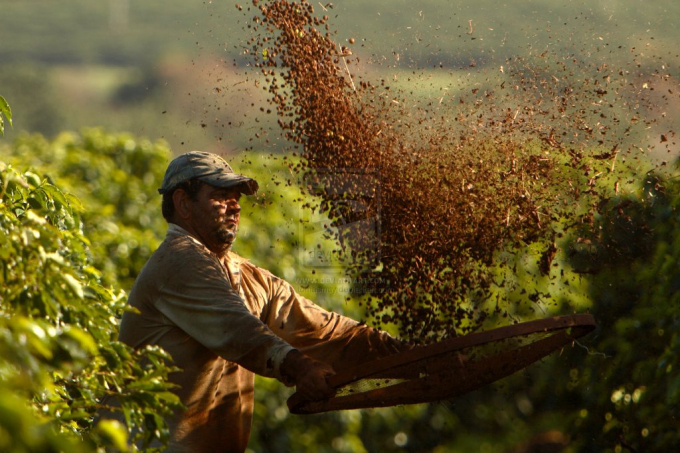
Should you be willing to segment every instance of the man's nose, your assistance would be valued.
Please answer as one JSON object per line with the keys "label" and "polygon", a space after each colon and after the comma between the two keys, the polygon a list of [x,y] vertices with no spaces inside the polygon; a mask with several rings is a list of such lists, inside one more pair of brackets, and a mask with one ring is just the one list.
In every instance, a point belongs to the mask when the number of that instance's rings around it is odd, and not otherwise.
{"label": "man's nose", "polygon": [[233,211],[237,213],[239,213],[241,209],[241,207],[237,199],[227,199],[224,204],[225,204],[228,210]]}

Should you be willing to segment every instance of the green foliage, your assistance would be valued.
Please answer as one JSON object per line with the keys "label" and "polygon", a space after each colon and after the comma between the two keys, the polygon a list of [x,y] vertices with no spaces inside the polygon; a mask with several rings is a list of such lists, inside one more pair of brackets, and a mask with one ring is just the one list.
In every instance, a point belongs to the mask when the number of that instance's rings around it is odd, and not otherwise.
{"label": "green foliage", "polygon": [[150,254],[158,246],[164,234],[165,222],[160,215],[160,198],[156,190],[160,185],[171,152],[163,142],[153,143],[146,140],[138,140],[127,134],[107,134],[97,129],[89,129],[80,134],[64,132],[60,134],[51,142],[38,135],[20,135],[16,140],[14,146],[0,151],[9,162],[14,162],[17,166],[30,167],[39,173],[45,172],[60,187],[76,196],[72,201],[86,207],[81,213],[84,235],[88,238],[92,265],[102,274],[105,284],[128,290]]}
{"label": "green foliage", "polygon": [[[16,268],[19,274],[27,273],[35,280],[31,294],[53,294],[101,298],[111,306],[92,306],[71,301],[67,304],[43,303],[42,297],[31,297],[37,307],[33,321],[44,322],[56,310],[69,311],[70,332],[82,332],[81,338],[90,338],[89,328],[96,334],[87,344],[96,347],[80,353],[76,375],[67,374],[56,365],[55,371],[43,364],[33,369],[28,366],[33,360],[32,355],[18,367],[43,379],[33,393],[43,395],[36,403],[48,408],[48,417],[68,419],[68,430],[86,434],[92,443],[112,446],[121,442],[120,428],[111,420],[105,420],[92,427],[90,420],[94,409],[110,409],[104,396],[114,394],[130,425],[146,427],[142,433],[149,436],[161,422],[162,410],[175,404],[164,385],[161,351],[134,353],[116,342],[109,347],[101,347],[115,337],[120,310],[124,304],[124,292],[118,288],[129,286],[163,236],[166,226],[160,212],[160,197],[156,191],[170,156],[164,144],[152,144],[123,134],[111,135],[98,130],[86,130],[82,134],[62,133],[51,142],[38,135],[20,135],[12,147],[0,148],[3,158],[31,171],[20,177],[32,181],[32,192],[15,196],[24,201],[25,216],[36,216],[32,206],[48,206],[62,215],[52,213],[42,225],[61,235],[76,235],[79,241],[61,239],[61,253],[67,266],[75,259],[81,272],[55,272],[53,278],[60,278],[62,290],[39,291],[50,282],[40,278],[40,266]],[[287,161],[274,157],[262,157],[239,164],[239,159],[232,159],[235,168],[256,178],[262,187],[258,196],[244,198],[242,223],[236,247],[237,252],[290,281],[304,294],[326,307],[358,315],[359,311],[343,304],[346,294],[338,290],[344,280],[342,268],[335,266],[323,268],[301,265],[298,259],[303,254],[322,249],[329,250],[333,245],[315,234],[316,225],[309,225],[301,208],[300,191],[292,181]],[[301,431],[306,430],[307,420],[289,416],[284,400],[292,391],[272,380],[258,379],[258,386],[269,391],[258,391],[256,426],[288,426]],[[327,423],[335,438],[341,435],[346,426],[342,417],[329,417]],[[268,429],[263,429],[261,436],[254,436],[253,444],[260,450],[268,448]],[[14,249],[6,248],[8,255],[31,252],[24,242],[14,242]],[[311,445],[329,444],[328,434],[318,429]],[[94,356],[100,361],[98,371],[85,367]],[[143,367],[141,356],[156,366]],[[20,342],[13,336],[7,344],[18,346]],[[43,388],[66,390],[44,394]],[[66,345],[64,334],[55,344]],[[115,289],[106,289],[96,282],[105,283]],[[87,283],[82,280],[82,272],[88,276]],[[69,348],[74,354],[82,349]],[[127,254],[118,253],[127,246]],[[43,239],[52,237],[42,232]],[[132,374],[136,384],[128,380]]]}
{"label": "green foliage", "polygon": [[[2,162],[0,169],[0,302],[0,387],[3,397],[0,405],[7,410],[0,417],[0,444],[8,447],[2,451],[77,451],[76,442],[83,451],[95,450],[95,445],[115,445],[128,438],[126,430],[111,420],[92,430],[95,413],[103,409],[120,412],[138,430],[136,437],[142,442],[168,436],[161,417],[179,403],[165,382],[168,372],[172,371],[166,354],[155,348],[134,352],[116,340],[118,319],[124,307],[124,292],[102,286],[101,275],[90,258],[90,243],[81,229],[83,208],[75,197],[35,172],[20,172]],[[114,396],[119,406],[108,408],[108,402]]]}
{"label": "green foliage", "polygon": [[518,319],[588,310],[598,321],[598,330],[557,354],[491,386],[444,403],[302,417],[290,417],[283,406],[286,395],[277,394],[273,382],[259,382],[260,394],[256,408],[256,427],[251,446],[254,451],[479,451],[505,451],[512,446],[519,451],[557,445],[569,452],[594,451],[670,451],[680,443],[680,384],[680,313],[678,261],[680,257],[680,234],[678,227],[680,200],[680,171],[658,174],[642,170],[613,178],[604,177],[592,187],[604,193],[620,180],[620,192],[583,214],[584,229],[568,232],[557,243],[559,249],[552,274],[536,280],[540,270],[516,266],[518,287],[552,296],[553,302],[532,308],[518,307],[514,314]]}
{"label": "green foliage", "polygon": [[[492,387],[453,401],[458,411],[467,409],[472,415],[465,421],[463,429],[473,432],[491,431],[496,438],[495,445],[519,444],[522,440],[531,444],[541,432],[553,433],[568,452],[670,451],[680,443],[680,414],[678,405],[680,314],[678,261],[680,257],[680,235],[678,229],[680,201],[680,182],[677,169],[664,173],[638,171],[642,176],[629,175],[630,184],[616,196],[601,203],[588,226],[562,241],[564,267],[581,276],[575,280],[569,280],[572,294],[582,291],[580,307],[588,306],[598,323],[597,330],[563,351]],[[566,300],[557,309],[566,314],[575,305]],[[512,439],[511,433],[523,433],[523,437]],[[562,292],[561,299],[569,299],[569,292]],[[494,414],[484,421],[481,413]],[[498,389],[495,394],[487,390]]]}
{"label": "green foliage", "polygon": [[71,452],[76,453],[92,451],[84,445],[57,433],[49,423],[47,418],[39,416],[26,405],[26,400],[17,396],[4,385],[0,385],[0,450],[4,452]]}
{"label": "green foliage", "polygon": [[590,295],[593,301],[592,312],[601,324],[596,338],[592,338],[587,346],[596,353],[589,355],[568,397],[578,402],[584,412],[579,423],[574,425],[578,448],[582,450],[598,445],[598,451],[616,451],[617,447],[634,448],[638,451],[669,451],[680,444],[680,424],[678,347],[680,340],[680,278],[678,263],[680,259],[680,232],[678,228],[680,201],[680,181],[678,167],[670,174],[648,173],[642,177],[637,191],[609,202],[596,220],[596,234],[589,236],[591,247],[575,250],[574,261],[579,267],[588,262]]}
{"label": "green foliage", "polygon": [[[545,275],[520,263],[514,268],[517,290],[550,292],[553,301],[538,308],[518,307],[513,316],[519,319],[588,308],[599,322],[598,330],[571,347],[488,388],[443,403],[305,416],[290,416],[284,401],[293,391],[273,380],[258,378],[253,433],[249,447],[254,451],[498,451],[535,446],[549,437],[570,451],[621,451],[630,446],[640,451],[670,451],[678,444],[680,395],[680,307],[678,289],[680,179],[676,173],[662,177],[653,173],[625,178],[640,182],[595,208],[588,228],[558,242],[559,272]],[[1,155],[14,166],[2,166],[0,221],[0,307],[0,451],[92,451],[98,447],[125,450],[132,441],[124,426],[114,419],[94,420],[95,411],[115,410],[146,439],[165,436],[161,415],[177,403],[166,384],[167,358],[159,349],[135,352],[114,341],[127,287],[163,236],[165,225],[160,213],[160,197],[155,192],[171,154],[163,143],[153,144],[127,135],[88,130],[80,134],[64,133],[50,142],[39,136],[21,135],[12,147],[0,148]],[[351,287],[340,266],[307,265],[303,258],[314,251],[330,252],[334,245],[322,236],[324,218],[309,216],[288,167],[296,161],[250,154],[230,160],[237,171],[256,177],[262,187],[256,197],[244,197],[241,228],[235,248],[238,253],[294,284],[300,292],[325,307],[361,318],[360,308],[345,299]],[[612,188],[612,179],[604,178],[596,184]],[[110,397],[116,395],[117,405],[109,407]]]}

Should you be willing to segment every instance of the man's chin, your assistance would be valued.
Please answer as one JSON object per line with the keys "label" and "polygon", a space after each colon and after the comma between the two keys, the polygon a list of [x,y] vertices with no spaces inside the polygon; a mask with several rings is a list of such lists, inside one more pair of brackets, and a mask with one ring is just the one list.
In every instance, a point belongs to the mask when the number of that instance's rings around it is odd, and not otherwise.
{"label": "man's chin", "polygon": [[236,232],[234,231],[229,230],[225,231],[220,231],[219,238],[221,243],[225,246],[230,248],[232,246],[236,239]]}

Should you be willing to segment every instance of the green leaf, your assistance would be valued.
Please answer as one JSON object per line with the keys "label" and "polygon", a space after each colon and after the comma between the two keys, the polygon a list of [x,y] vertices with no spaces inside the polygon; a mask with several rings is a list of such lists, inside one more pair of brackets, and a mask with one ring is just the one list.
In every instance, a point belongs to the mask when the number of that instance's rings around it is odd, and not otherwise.
{"label": "green leaf", "polygon": [[127,346],[121,343],[117,342],[112,342],[111,345],[121,359],[125,361],[128,361],[132,359],[132,357],[130,353],[130,348]]}
{"label": "green leaf", "polygon": [[128,451],[127,438],[127,431],[124,425],[116,420],[107,420],[103,420],[98,423],[95,429],[95,433],[102,439],[119,451]]}
{"label": "green leaf", "polygon": [[57,209],[61,208],[63,206],[68,206],[69,204],[63,192],[57,187],[51,184],[47,184],[44,186],[44,190],[47,195],[51,197]]}
{"label": "green leaf", "polygon": [[97,348],[96,344],[91,336],[82,330],[76,327],[70,326],[63,331],[64,335],[74,340],[78,345],[82,349],[87,353],[93,355],[97,353]]}
{"label": "green leaf", "polygon": [[76,279],[76,278],[69,274],[62,274],[63,279],[75,295],[80,299],[84,299],[84,293],[83,288],[81,282]]}
{"label": "green leaf", "polygon": [[[0,304],[10,317],[0,317],[0,354],[4,368],[0,369],[0,394],[20,392],[27,406],[33,406],[57,431],[87,439],[102,449],[128,451],[125,441],[133,442],[133,435],[118,432],[114,425],[91,426],[91,416],[109,395],[117,400],[129,426],[146,439],[167,437],[167,426],[163,425],[163,417],[180,404],[167,375],[177,370],[161,348],[135,350],[115,341],[120,317],[126,304],[125,288],[129,288],[151,253],[162,240],[166,224],[158,212],[156,188],[162,179],[169,152],[165,145],[137,144],[125,135],[115,136],[91,129],[82,136],[63,134],[52,144],[38,136],[20,137],[13,147],[4,148],[0,170]],[[6,426],[0,420],[0,451],[5,451],[2,437]],[[36,325],[19,326],[20,315]],[[158,416],[149,418],[153,432],[147,429],[147,414]],[[49,451],[76,451],[73,447]]]}
{"label": "green leaf", "polygon": [[28,171],[23,175],[27,182],[33,186],[34,187],[39,187],[42,183],[40,176],[32,172]]}
{"label": "green leaf", "polygon": [[8,123],[12,126],[12,114],[11,109],[9,105],[3,96],[0,96],[0,136],[4,136],[4,123],[3,114],[7,119]]}
{"label": "green leaf", "polygon": [[43,328],[36,323],[29,319],[24,317],[17,317],[14,322],[17,329],[24,336],[26,344],[31,352],[32,353],[46,359],[51,359],[53,355],[49,337]]}

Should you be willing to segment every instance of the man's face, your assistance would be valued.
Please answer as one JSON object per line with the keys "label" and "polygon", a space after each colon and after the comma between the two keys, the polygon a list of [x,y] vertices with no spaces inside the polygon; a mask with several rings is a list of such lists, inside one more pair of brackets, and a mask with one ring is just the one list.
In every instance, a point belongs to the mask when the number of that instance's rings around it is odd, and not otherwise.
{"label": "man's face", "polygon": [[228,251],[235,240],[239,222],[241,208],[239,204],[241,194],[238,190],[219,188],[204,183],[196,196],[196,201],[191,201],[189,222],[201,241],[212,251],[219,254]]}

